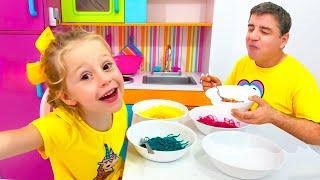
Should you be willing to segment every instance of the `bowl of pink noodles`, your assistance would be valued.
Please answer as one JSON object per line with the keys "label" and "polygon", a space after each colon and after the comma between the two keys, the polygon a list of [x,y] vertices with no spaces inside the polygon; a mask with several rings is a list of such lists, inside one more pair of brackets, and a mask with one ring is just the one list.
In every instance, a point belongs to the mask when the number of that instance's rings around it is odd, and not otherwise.
{"label": "bowl of pink noodles", "polygon": [[201,132],[206,135],[216,131],[237,130],[242,130],[248,126],[249,124],[242,122],[235,118],[227,111],[219,106],[215,106],[212,105],[208,106],[201,106],[194,108],[193,109],[189,111],[189,115],[195,125],[199,130]]}

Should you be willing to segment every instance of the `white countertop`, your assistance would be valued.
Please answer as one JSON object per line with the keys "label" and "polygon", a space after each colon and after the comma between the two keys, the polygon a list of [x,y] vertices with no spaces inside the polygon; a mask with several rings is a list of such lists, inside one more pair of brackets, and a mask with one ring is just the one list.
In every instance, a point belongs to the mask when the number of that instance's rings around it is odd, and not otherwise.
{"label": "white countertop", "polygon": [[[190,152],[180,159],[169,163],[158,163],[142,158],[130,143],[128,148],[123,177],[123,180],[156,180],[161,179],[172,180],[170,179],[179,180],[211,180],[215,179],[220,180],[233,180],[236,179],[224,174],[217,169],[203,150],[201,146],[201,141],[205,135],[201,134],[189,119],[183,123],[195,131],[198,137],[195,146],[193,146]],[[312,149],[306,144],[278,128],[270,124],[265,124],[263,125],[253,125],[247,128],[246,131],[252,133],[265,137],[273,141],[283,148],[286,156],[284,165],[281,169],[262,179],[267,180],[304,179],[320,179],[320,155]]]}
{"label": "white countertop", "polygon": [[202,88],[202,86],[200,82],[200,78],[201,74],[199,73],[187,73],[183,72],[182,75],[183,76],[192,76],[197,83],[196,85],[171,85],[151,84],[143,84],[142,81],[144,75],[150,74],[150,72],[140,72],[136,74],[131,76],[134,80],[132,83],[129,83],[124,85],[125,89],[129,89],[154,90],[170,90],[189,91],[203,91]]}

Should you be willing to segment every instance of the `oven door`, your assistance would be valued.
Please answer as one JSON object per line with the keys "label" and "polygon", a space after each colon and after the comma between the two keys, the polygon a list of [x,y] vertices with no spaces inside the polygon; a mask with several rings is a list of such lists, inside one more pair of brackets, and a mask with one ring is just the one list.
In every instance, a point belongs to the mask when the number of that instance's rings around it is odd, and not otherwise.
{"label": "oven door", "polygon": [[61,0],[62,18],[62,22],[124,22],[124,0]]}

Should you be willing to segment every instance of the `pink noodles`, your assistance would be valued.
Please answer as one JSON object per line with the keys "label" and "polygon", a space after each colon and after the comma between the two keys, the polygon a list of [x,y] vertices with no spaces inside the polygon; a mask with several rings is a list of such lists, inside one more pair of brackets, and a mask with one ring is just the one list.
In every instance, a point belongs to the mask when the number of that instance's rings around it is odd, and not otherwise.
{"label": "pink noodles", "polygon": [[203,117],[200,116],[198,120],[196,120],[202,123],[210,126],[226,128],[238,128],[240,127],[240,123],[235,121],[236,120],[225,118],[224,117],[224,121],[219,121],[217,117],[212,115],[208,115]]}

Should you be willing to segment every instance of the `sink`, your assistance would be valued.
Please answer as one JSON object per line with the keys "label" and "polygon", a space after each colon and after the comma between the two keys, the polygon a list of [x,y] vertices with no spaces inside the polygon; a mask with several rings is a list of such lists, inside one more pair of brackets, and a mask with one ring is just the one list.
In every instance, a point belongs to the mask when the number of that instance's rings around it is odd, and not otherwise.
{"label": "sink", "polygon": [[182,73],[180,72],[152,72],[151,75],[154,76],[181,76]]}
{"label": "sink", "polygon": [[198,84],[196,82],[192,76],[187,76],[167,75],[161,76],[163,75],[144,75],[143,78],[142,83],[147,84],[157,84],[174,85],[194,85]]}

